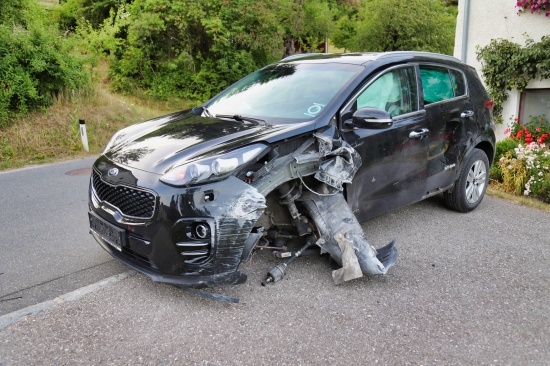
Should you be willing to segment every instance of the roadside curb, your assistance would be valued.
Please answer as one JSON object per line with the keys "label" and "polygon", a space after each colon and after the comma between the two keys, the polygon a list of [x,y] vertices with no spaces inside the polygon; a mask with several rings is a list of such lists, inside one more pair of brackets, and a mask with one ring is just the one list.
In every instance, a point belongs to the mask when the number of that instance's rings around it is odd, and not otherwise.
{"label": "roadside curb", "polygon": [[71,292],[59,296],[52,300],[45,301],[41,303],[24,308],[2,316],[0,316],[0,332],[6,327],[17,322],[26,316],[35,315],[52,308],[57,305],[78,300],[88,294],[112,285],[134,274],[134,271],[128,271],[110,277],[90,285],[85,286]]}

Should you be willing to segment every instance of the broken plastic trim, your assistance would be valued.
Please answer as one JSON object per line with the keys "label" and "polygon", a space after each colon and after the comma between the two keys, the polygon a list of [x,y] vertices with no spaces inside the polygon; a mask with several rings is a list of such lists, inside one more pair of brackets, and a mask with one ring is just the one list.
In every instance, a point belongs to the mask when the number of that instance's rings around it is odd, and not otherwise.
{"label": "broken plastic trim", "polygon": [[360,277],[364,274],[372,275],[383,274],[396,262],[397,252],[393,242],[381,250],[380,255],[368,242],[361,227],[342,194],[329,197],[321,197],[309,193],[303,195],[299,201],[305,210],[315,223],[321,237],[326,240],[319,245],[323,250],[329,253],[336,263],[342,266],[343,270],[332,275],[336,284]]}
{"label": "broken plastic trim", "polygon": [[[317,245],[331,256],[342,268],[333,272],[333,278],[336,284],[364,276],[363,275],[385,274],[396,261],[397,251],[393,242],[378,251],[367,242],[360,224],[347,203],[342,193],[344,183],[351,183],[361,164],[361,156],[346,142],[339,137],[333,126],[322,132],[314,134],[314,138],[309,139],[291,154],[275,158],[269,162],[256,173],[256,179],[252,185],[258,188],[259,192],[265,195],[278,188],[285,198],[292,190],[286,182],[299,179],[300,183],[309,191],[292,198],[291,202],[284,202],[288,207],[295,227],[300,214],[294,205],[294,201],[300,204],[314,222],[319,235]],[[269,272],[262,285],[280,280],[284,275],[289,264],[296,259],[298,255],[293,255],[290,260],[275,267]],[[320,182],[333,189],[331,194],[316,192],[305,184],[303,177],[311,175]],[[317,150],[312,149],[316,144]]]}

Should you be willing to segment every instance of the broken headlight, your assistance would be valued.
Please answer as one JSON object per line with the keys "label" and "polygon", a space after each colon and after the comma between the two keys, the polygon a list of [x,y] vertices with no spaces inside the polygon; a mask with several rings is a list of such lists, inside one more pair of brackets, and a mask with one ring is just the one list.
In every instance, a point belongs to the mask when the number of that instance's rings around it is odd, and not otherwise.
{"label": "broken headlight", "polygon": [[254,144],[220,155],[199,160],[176,167],[170,170],[159,179],[166,184],[176,186],[183,186],[196,184],[223,179],[230,175],[234,171],[255,158],[268,147],[263,144]]}

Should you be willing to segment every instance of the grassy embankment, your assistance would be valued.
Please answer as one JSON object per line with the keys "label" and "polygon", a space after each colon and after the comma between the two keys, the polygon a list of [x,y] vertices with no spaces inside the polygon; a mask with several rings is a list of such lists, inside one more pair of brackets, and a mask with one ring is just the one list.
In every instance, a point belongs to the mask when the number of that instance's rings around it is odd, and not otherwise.
{"label": "grassy embankment", "polygon": [[[37,111],[25,116],[14,119],[7,127],[0,129],[0,170],[16,168],[28,165],[44,163],[98,154],[106,144],[114,132],[131,124],[168,113],[172,111],[180,110],[190,107],[190,103],[182,101],[161,101],[146,97],[126,96],[111,92],[108,83],[104,79],[95,83],[93,93],[83,93],[73,96],[61,95],[56,98],[53,105],[41,111]],[[85,119],[90,153],[85,152],[82,147],[79,125],[79,119]],[[106,74],[104,69],[100,74]]]}

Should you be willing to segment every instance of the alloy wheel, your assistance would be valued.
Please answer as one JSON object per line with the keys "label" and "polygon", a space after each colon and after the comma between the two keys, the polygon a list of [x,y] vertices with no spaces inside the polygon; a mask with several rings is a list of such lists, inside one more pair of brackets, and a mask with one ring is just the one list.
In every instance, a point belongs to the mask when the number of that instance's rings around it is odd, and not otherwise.
{"label": "alloy wheel", "polygon": [[477,160],[472,166],[469,171],[465,188],[466,192],[466,196],[468,203],[472,204],[478,201],[482,195],[485,187],[487,173],[485,165],[482,160]]}

